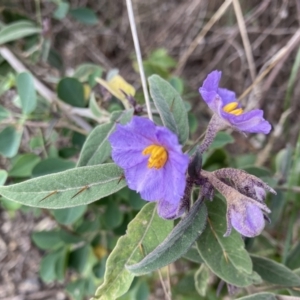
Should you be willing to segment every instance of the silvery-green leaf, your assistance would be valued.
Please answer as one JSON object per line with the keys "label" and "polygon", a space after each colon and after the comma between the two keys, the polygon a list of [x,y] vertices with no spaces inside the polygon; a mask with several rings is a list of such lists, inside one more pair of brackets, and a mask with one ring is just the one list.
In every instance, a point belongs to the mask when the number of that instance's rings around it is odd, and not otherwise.
{"label": "silvery-green leaf", "polygon": [[153,75],[148,78],[150,89],[150,93],[153,100],[162,120],[163,124],[178,136],[179,142],[183,145],[187,141],[189,133],[189,129],[187,112],[183,101],[177,91],[166,81],[157,75]]}
{"label": "silvery-green leaf", "polygon": [[122,178],[123,171],[113,163],[101,165],[84,167],[72,169],[62,172],[43,176],[20,183],[7,186],[0,187],[0,194],[10,200],[29,206],[48,208],[64,208],[87,204],[95,201],[114,193],[124,187],[127,183]]}
{"label": "silvery-green leaf", "polygon": [[126,268],[135,275],[139,275],[147,273],[163,267],[179,259],[191,246],[203,231],[206,224],[207,214],[207,210],[205,205],[198,200],[193,206],[189,213],[180,221],[168,236],[161,244],[138,263],[133,265],[127,264]]}
{"label": "silvery-green leaf", "polygon": [[106,124],[99,125],[92,130],[84,144],[77,165],[77,167],[100,164],[106,161],[109,157],[111,153],[111,146],[108,140],[108,138],[115,129],[117,122],[124,123],[128,122],[131,118],[134,110],[127,110],[129,111],[124,111],[117,116],[116,120]]}
{"label": "silvery-green leaf", "polygon": [[212,202],[207,202],[208,214],[208,223],[205,230],[198,240],[197,244],[201,257],[210,269],[218,276],[225,281],[236,286],[242,287],[250,285],[260,280],[259,276],[255,273],[252,272],[252,262],[248,253],[244,247],[244,242],[241,237],[240,234],[233,230],[229,237],[225,237],[223,236],[226,231],[226,204],[220,199],[216,197]]}
{"label": "silvery-green leaf", "polygon": [[134,277],[125,267],[126,264],[133,264],[141,259],[155,248],[162,242],[173,228],[173,222],[165,220],[159,217],[156,212],[156,203],[149,203],[142,208],[142,209],[130,223],[129,223],[126,234],[119,239],[116,246],[110,255],[107,261],[103,284],[98,289],[92,299],[95,300],[109,300],[116,299],[128,291]]}
{"label": "silvery-green leaf", "polygon": [[300,286],[300,277],[298,276],[285,266],[284,265],[267,258],[260,257],[255,255],[250,255],[253,263],[253,269],[260,275],[262,279],[268,282],[282,286],[291,287],[296,287]]}

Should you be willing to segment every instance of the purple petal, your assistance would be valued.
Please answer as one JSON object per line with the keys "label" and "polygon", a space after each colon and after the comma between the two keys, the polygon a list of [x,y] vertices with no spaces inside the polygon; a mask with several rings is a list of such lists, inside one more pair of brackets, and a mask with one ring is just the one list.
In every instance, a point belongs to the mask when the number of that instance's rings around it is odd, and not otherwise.
{"label": "purple petal", "polygon": [[204,81],[202,87],[198,88],[201,95],[204,100],[213,111],[214,111],[214,103],[218,95],[217,92],[219,83],[221,76],[221,72],[219,71],[214,71],[209,74],[208,75]]}
{"label": "purple petal", "polygon": [[229,103],[237,101],[236,100],[236,96],[235,92],[232,91],[227,89],[222,88],[218,88],[217,92],[221,98],[222,100],[223,106]]}
{"label": "purple petal", "polygon": [[134,130],[130,129],[131,128],[127,125],[120,125],[118,124],[115,131],[112,133],[108,139],[113,149],[120,149],[128,151],[129,150],[141,150],[141,151],[150,144],[151,144],[151,140],[149,138],[142,136],[136,134]]}
{"label": "purple petal", "polygon": [[202,88],[208,91],[213,91],[217,92],[217,91],[221,77],[222,73],[223,72],[215,70],[208,74],[208,75],[204,81],[203,84]]}
{"label": "purple petal", "polygon": [[162,195],[164,191],[162,183],[163,169],[148,168],[147,166],[148,158],[149,157],[145,156],[145,161],[142,162],[132,167],[125,170],[125,175],[128,185],[129,189],[135,190],[140,193],[143,199],[149,201],[155,201],[159,199]]}
{"label": "purple petal", "polygon": [[232,225],[238,232],[244,236],[248,237],[252,237],[256,236],[260,234],[264,228],[265,224],[264,216],[261,210],[255,205],[251,203],[243,203],[244,207],[236,206],[230,206],[230,220]]}
{"label": "purple petal", "polygon": [[180,216],[177,214],[178,204],[176,204],[163,200],[158,202],[157,211],[159,216],[165,219],[174,219]]}
{"label": "purple petal", "polygon": [[130,150],[118,149],[114,149],[112,153],[112,158],[117,165],[124,169],[131,168],[136,165],[141,163],[142,161],[146,166],[147,164],[148,158],[149,157],[142,154],[142,150]]}
{"label": "purple petal", "polygon": [[257,133],[262,133],[267,134],[271,131],[271,127],[270,123],[263,118],[263,111],[261,110],[256,109],[249,112],[244,113],[238,116],[221,111],[222,117],[228,121],[231,125],[235,127],[239,130],[244,132]]}
{"label": "purple petal", "polygon": [[256,198],[259,201],[264,202],[264,201],[266,197],[266,193],[263,187],[260,187],[256,185],[254,185],[254,187]]}

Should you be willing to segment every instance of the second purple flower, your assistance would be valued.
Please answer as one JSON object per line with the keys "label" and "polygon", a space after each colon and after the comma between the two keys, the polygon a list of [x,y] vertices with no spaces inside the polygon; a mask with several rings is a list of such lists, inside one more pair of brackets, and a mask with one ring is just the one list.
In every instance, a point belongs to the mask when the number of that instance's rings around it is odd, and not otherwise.
{"label": "second purple flower", "polygon": [[222,72],[218,71],[212,71],[207,77],[204,81],[202,87],[200,87],[199,91],[204,100],[210,108],[221,121],[228,126],[232,127],[239,131],[253,133],[261,133],[268,134],[271,129],[270,123],[263,118],[263,111],[258,109],[253,110],[248,112],[244,112],[240,104],[237,102],[235,93],[232,91],[223,88],[219,88],[219,84],[221,77]]}

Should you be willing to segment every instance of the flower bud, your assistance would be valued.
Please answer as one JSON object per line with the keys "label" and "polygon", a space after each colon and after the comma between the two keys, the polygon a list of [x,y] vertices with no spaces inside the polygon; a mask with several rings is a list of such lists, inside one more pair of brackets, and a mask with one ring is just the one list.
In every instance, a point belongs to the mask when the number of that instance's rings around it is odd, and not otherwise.
{"label": "flower bud", "polygon": [[[259,235],[262,231],[265,225],[265,218],[264,213],[269,213],[270,211],[263,201],[265,197],[265,193],[264,188],[270,191],[275,192],[273,189],[254,176],[250,175],[243,171],[227,168],[229,169],[221,169],[212,173],[202,170],[201,175],[207,178],[214,188],[218,190],[225,198],[227,202],[227,211],[226,215],[227,223],[227,229],[224,236],[229,236],[233,226],[242,236],[253,237]],[[233,187],[223,182],[227,178],[231,180],[236,188]]]}

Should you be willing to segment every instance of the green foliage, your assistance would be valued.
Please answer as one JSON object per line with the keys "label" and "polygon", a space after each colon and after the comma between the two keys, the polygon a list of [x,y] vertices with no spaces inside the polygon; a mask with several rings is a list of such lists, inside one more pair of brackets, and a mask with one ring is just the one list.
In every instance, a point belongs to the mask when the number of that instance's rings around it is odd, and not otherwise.
{"label": "green foliage", "polygon": [[70,14],[78,21],[84,24],[89,25],[94,25],[98,23],[98,19],[94,11],[88,8],[82,7],[83,8],[79,8],[70,10]]}
{"label": "green foliage", "polygon": [[268,282],[282,286],[293,287],[300,286],[300,277],[295,274],[289,269],[283,265],[269,259],[257,256],[252,255],[251,257],[253,264],[253,269],[260,275],[262,279]]}
{"label": "green foliage", "polygon": [[3,129],[0,133],[0,141],[1,139],[0,148],[0,152],[4,157],[8,157],[9,158],[13,157],[17,154],[21,141],[22,133],[22,129],[20,128],[16,128],[12,126],[8,126]]}
{"label": "green foliage", "polygon": [[31,177],[34,167],[41,161],[40,157],[32,153],[25,153],[27,154],[22,154],[16,157],[12,164],[12,166],[10,170],[9,171],[9,176],[14,177]]}
{"label": "green foliage", "polygon": [[215,198],[213,202],[207,204],[208,212],[208,225],[203,233],[197,241],[200,254],[202,258],[207,265],[215,274],[226,282],[241,287],[249,286],[254,283],[260,283],[260,277],[252,271],[252,263],[249,255],[244,247],[244,243],[240,235],[236,232],[232,232],[229,237],[223,237],[226,231],[226,206],[220,199]]}
{"label": "green foliage", "polygon": [[209,269],[203,264],[202,264],[195,274],[194,280],[195,282],[195,287],[197,291],[202,297],[206,296],[207,289],[208,285],[209,277]]}
{"label": "green foliage", "polygon": [[149,78],[150,92],[153,100],[162,120],[163,124],[177,135],[180,143],[184,145],[188,138],[189,130],[188,124],[188,120],[186,110],[182,100],[180,96],[174,88],[167,82],[158,76],[157,75],[153,75]]}
{"label": "green foliage", "polygon": [[16,84],[19,95],[21,100],[22,110],[23,114],[27,115],[31,113],[35,110],[37,103],[37,98],[34,86],[34,82],[31,74],[27,72],[19,73],[16,79]]}
{"label": "green foliage", "polygon": [[41,32],[41,28],[40,28],[33,23],[29,21],[21,20],[23,21],[17,21],[9,24],[2,27],[0,33],[0,45],[3,44],[20,39],[21,38],[32,35],[32,34],[36,34]]}
{"label": "green foliage", "polygon": [[73,106],[78,107],[84,107],[85,105],[84,90],[83,84],[75,78],[67,77],[60,80],[60,81],[57,87],[57,93],[59,98],[65,102]]}
{"label": "green foliage", "polygon": [[180,222],[177,225],[163,242],[159,246],[146,256],[138,263],[134,265],[126,265],[126,268],[132,273],[136,275],[145,274],[163,267],[175,261],[185,254],[198,237],[200,236],[205,228],[207,215],[206,206],[200,202],[200,199],[192,208],[185,218]]}
{"label": "green foliage", "polygon": [[0,193],[5,197],[11,200],[30,206],[50,208],[64,208],[87,204],[96,201],[117,191],[126,185],[124,180],[120,181],[122,174],[122,170],[114,164],[104,164],[73,169],[54,174],[47,175],[26,181],[26,182],[8,186],[0,187]]}
{"label": "green foliage", "polygon": [[119,239],[117,244],[107,261],[106,270],[104,277],[104,282],[97,290],[93,299],[106,300],[115,299],[121,296],[128,290],[133,279],[134,275],[125,268],[125,265],[129,265],[139,261],[143,258],[143,256],[150,252],[160,244],[164,240],[171,230],[173,226],[172,222],[164,220],[158,217],[156,211],[156,206],[154,203],[150,203],[143,207],[143,208],[128,226],[127,234]]}
{"label": "green foliage", "polygon": [[128,111],[125,111],[118,116],[115,121],[105,124],[99,125],[93,129],[86,141],[81,152],[81,154],[77,164],[78,167],[84,166],[95,165],[103,163],[110,157],[111,151],[111,147],[108,138],[115,129],[117,122],[126,123],[131,119],[133,113],[132,109]]}

